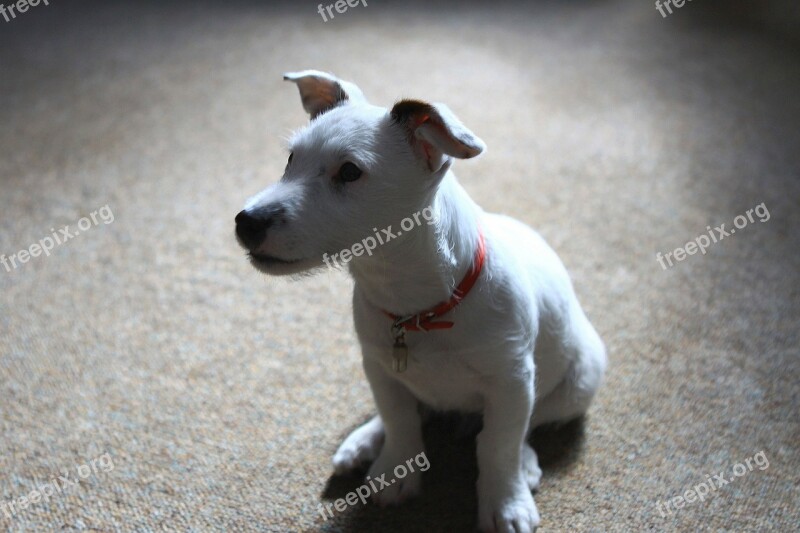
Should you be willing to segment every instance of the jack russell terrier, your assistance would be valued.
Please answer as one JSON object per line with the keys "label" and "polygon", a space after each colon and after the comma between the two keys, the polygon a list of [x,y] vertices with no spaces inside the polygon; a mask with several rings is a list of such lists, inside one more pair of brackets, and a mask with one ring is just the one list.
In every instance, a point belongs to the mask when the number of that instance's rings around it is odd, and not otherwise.
{"label": "jack russell terrier", "polygon": [[[541,474],[536,453],[526,441],[531,429],[544,423],[567,421],[585,414],[607,367],[605,346],[579,304],[567,271],[556,254],[534,230],[510,217],[484,212],[465,192],[450,169],[455,158],[466,159],[478,156],[486,146],[443,104],[404,99],[389,109],[369,104],[358,86],[317,70],[285,74],[285,79],[295,83],[311,122],[290,139],[290,154],[282,179],[250,199],[236,218],[236,235],[255,268],[270,275],[290,275],[325,267],[323,257],[351,248],[350,272],[355,281],[353,299],[355,329],[362,348],[364,368],[379,414],[347,436],[332,459],[338,474],[370,464],[369,476],[377,479],[424,450],[419,403],[434,409],[482,414],[483,426],[477,437],[479,527],[486,531],[525,533],[535,530],[540,519],[531,491],[538,487]],[[416,471],[372,496],[380,505],[397,504],[421,491],[421,472]],[[407,232],[392,230],[399,220],[428,209],[431,221]],[[390,228],[393,237],[368,250],[356,245],[380,228]]]}

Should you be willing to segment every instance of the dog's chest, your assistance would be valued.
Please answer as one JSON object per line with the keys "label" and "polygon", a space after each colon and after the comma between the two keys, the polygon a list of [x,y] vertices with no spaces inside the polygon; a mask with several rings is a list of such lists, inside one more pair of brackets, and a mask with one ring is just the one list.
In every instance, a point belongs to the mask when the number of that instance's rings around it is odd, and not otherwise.
{"label": "dog's chest", "polygon": [[405,335],[405,364],[397,365],[398,350],[391,341],[381,342],[373,342],[367,356],[376,358],[387,373],[405,385],[420,400],[434,408],[446,410],[479,411],[482,407],[479,375],[469,366],[469,357],[463,347],[453,345],[437,337],[437,332],[424,333],[410,332]]}

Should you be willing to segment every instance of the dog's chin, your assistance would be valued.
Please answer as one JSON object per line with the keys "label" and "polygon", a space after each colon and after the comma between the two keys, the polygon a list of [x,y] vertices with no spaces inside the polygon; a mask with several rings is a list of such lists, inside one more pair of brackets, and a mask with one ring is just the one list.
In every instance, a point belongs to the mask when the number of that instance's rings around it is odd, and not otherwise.
{"label": "dog's chin", "polygon": [[249,258],[252,265],[258,270],[269,275],[278,276],[285,276],[299,274],[309,271],[322,265],[321,260],[311,258],[294,260],[285,260],[273,256],[249,253]]}

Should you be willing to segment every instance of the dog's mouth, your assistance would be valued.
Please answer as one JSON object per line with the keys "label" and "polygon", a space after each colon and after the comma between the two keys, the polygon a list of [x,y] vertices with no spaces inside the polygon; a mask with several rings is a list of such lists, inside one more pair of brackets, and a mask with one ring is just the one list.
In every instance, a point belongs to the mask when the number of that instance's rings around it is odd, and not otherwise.
{"label": "dog's mouth", "polygon": [[299,274],[313,269],[320,265],[322,261],[313,258],[295,259],[286,259],[266,254],[253,253],[251,251],[248,255],[252,266],[261,272],[270,275],[290,275]]}
{"label": "dog's mouth", "polygon": [[249,254],[250,260],[254,263],[259,264],[264,266],[283,265],[291,265],[299,263],[303,261],[302,259],[288,260],[265,254],[259,254],[250,252]]}

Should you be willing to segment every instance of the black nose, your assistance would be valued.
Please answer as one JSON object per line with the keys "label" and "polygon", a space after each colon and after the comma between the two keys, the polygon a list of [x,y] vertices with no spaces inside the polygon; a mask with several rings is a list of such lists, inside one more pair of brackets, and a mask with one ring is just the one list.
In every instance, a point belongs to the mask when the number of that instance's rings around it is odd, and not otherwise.
{"label": "black nose", "polygon": [[243,209],[235,218],[236,228],[236,233],[244,246],[251,250],[256,249],[263,241],[266,236],[266,232],[270,222],[269,220],[249,213]]}
{"label": "black nose", "polygon": [[236,227],[236,233],[243,245],[252,251],[259,247],[266,237],[267,230],[276,223],[284,220],[285,208],[279,205],[272,205],[251,211],[244,210],[238,213],[235,219]]}

